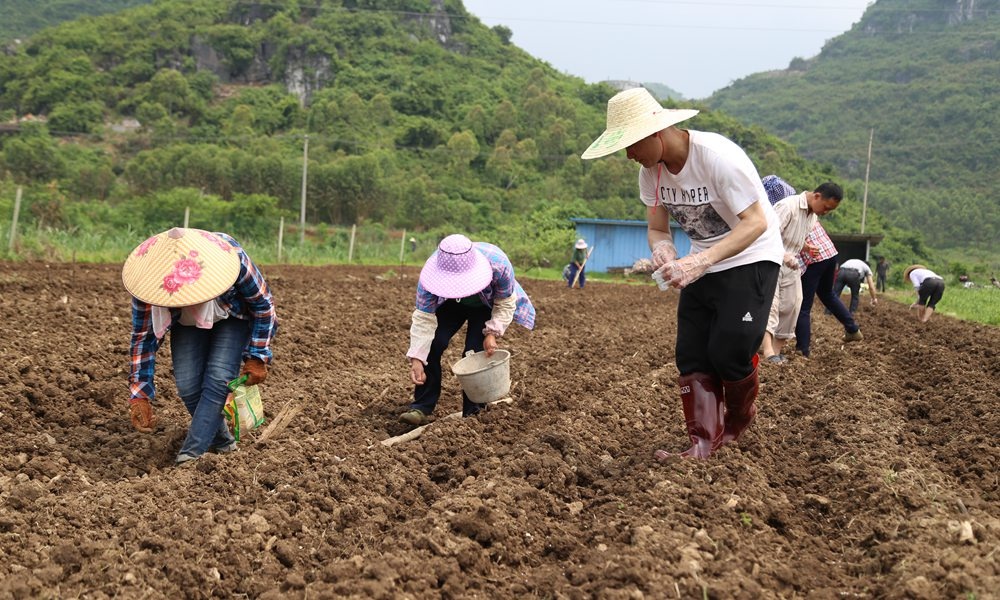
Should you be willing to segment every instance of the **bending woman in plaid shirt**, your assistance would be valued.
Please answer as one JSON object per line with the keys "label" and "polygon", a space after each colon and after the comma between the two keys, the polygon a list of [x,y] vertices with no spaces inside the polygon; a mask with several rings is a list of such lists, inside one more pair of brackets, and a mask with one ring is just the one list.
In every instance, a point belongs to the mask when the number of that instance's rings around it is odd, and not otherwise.
{"label": "bending woman in plaid shirt", "polygon": [[[411,425],[421,425],[433,411],[440,397],[442,375],[441,358],[451,339],[464,324],[468,323],[464,350],[484,351],[491,356],[498,347],[498,340],[513,321],[530,330],[534,327],[535,310],[530,300],[515,278],[512,264],[504,252],[496,246],[482,242],[474,243],[464,235],[454,234],[443,239],[421,270],[416,293],[416,306],[411,318],[410,345],[407,355],[410,363],[411,379],[415,385],[414,398],[409,410],[400,415],[400,420]],[[481,408],[463,392],[463,416],[475,415]]]}
{"label": "bending woman in plaid shirt", "polygon": [[129,377],[131,422],[139,432],[153,433],[156,423],[151,404],[155,396],[154,378],[157,352],[167,331],[171,331],[171,349],[177,391],[191,416],[191,426],[174,462],[179,465],[194,460],[210,450],[221,453],[232,452],[237,446],[221,413],[228,394],[227,383],[242,374],[248,374],[247,386],[265,381],[272,356],[270,347],[277,325],[273,300],[263,276],[240,245],[229,235],[193,229],[175,228],[147,239],[130,254],[123,267],[123,281],[132,297],[131,367]]}

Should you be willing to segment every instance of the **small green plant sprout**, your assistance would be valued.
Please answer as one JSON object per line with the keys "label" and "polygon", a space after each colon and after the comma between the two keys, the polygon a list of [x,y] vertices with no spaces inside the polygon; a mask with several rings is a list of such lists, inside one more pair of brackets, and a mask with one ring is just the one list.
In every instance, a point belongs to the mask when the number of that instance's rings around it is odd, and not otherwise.
{"label": "small green plant sprout", "polygon": [[749,514],[745,512],[740,512],[740,521],[741,525],[747,528],[752,527],[752,519]]}

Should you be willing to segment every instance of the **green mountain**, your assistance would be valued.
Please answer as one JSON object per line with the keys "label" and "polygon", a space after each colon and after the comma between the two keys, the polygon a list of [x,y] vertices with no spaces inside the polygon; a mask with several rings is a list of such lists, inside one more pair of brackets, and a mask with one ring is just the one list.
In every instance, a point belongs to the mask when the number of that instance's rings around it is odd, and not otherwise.
{"label": "green mountain", "polygon": [[[15,184],[29,186],[25,218],[37,225],[108,233],[170,227],[191,206],[194,226],[225,228],[243,236],[270,235],[280,215],[291,221],[299,214],[303,163],[308,138],[307,219],[310,224],[370,224],[421,231],[461,230],[505,240],[512,255],[522,261],[562,255],[573,235],[568,217],[643,218],[643,207],[636,199],[636,167],[622,155],[585,163],[578,156],[604,128],[606,102],[615,90],[562,74],[511,44],[508,28],[484,26],[456,0],[275,0],[265,3],[231,0],[161,0],[122,12],[68,22],[42,31],[0,56],[0,219],[8,214]],[[745,147],[763,174],[780,173],[800,189],[837,177],[829,166],[801,158],[789,144],[755,126],[748,127],[719,111],[704,110],[689,126],[719,132]],[[889,229],[878,215],[868,214],[869,232],[886,232],[889,257],[921,255],[920,237]],[[857,231],[861,202],[847,202],[828,223],[834,231]],[[844,181],[850,200],[862,197],[858,181]]]}
{"label": "green mountain", "polygon": [[707,100],[708,105],[776,133],[794,144],[805,157],[833,165],[846,177],[865,179],[868,147],[872,139],[869,203],[899,227],[922,232],[928,242],[940,248],[994,249],[1000,237],[1000,215],[994,194],[1000,187],[1000,171],[996,168],[1000,147],[1000,0],[878,0],[850,31],[828,42],[817,57],[808,60],[796,59],[786,70],[755,74],[735,82]]}
{"label": "green mountain", "polygon": [[0,4],[0,42],[26,38],[41,29],[66,21],[85,16],[92,16],[111,13],[136,6],[149,3],[153,0],[3,0]]}

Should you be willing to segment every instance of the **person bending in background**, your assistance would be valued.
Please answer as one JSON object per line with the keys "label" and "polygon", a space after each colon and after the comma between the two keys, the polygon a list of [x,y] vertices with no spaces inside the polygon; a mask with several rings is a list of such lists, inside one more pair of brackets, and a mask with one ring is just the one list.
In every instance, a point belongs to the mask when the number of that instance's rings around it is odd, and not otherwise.
{"label": "person bending in background", "polygon": [[190,426],[174,463],[178,465],[197,459],[209,450],[224,454],[236,449],[236,443],[225,422],[222,412],[228,393],[227,383],[241,374],[248,374],[246,385],[260,384],[267,378],[267,366],[272,360],[271,342],[278,326],[274,303],[264,277],[240,245],[229,235],[195,229],[175,228],[147,239],[130,254],[123,267],[123,283],[132,297],[131,367],[129,377],[131,422],[139,432],[153,433],[157,420],[153,413],[155,356],[167,331],[171,332],[171,351],[177,392],[191,416]]}
{"label": "person bending in background", "polygon": [[[641,164],[639,176],[640,199],[647,206],[647,235],[658,276],[680,291],[675,357],[680,376],[678,381],[687,431],[693,445],[680,456],[704,459],[723,444],[739,439],[755,418],[758,388],[757,351],[763,336],[783,254],[777,220],[752,161],[739,146],[719,134],[677,128],[675,124],[695,116],[698,110],[665,110],[646,89],[634,88],[615,95],[608,101],[607,128],[582,155],[583,159],[598,158],[625,149],[628,158]],[[670,220],[672,215],[691,239],[692,253],[679,259],[671,239]],[[662,461],[676,454],[658,449],[653,456]]]}
{"label": "person bending in background", "polygon": [[[762,345],[763,354],[766,361],[776,364],[782,364],[787,360],[781,353],[787,340],[793,338],[797,319],[803,299],[798,254],[803,251],[807,235],[818,221],[818,217],[827,214],[838,207],[843,197],[843,192],[839,185],[827,181],[812,191],[786,197],[772,204],[778,217],[785,254],[771,307],[767,326]],[[770,198],[778,186],[772,185],[770,190],[765,186]]]}
{"label": "person bending in background", "polygon": [[945,287],[944,279],[921,264],[915,264],[908,267],[904,272],[903,277],[911,283],[917,291],[918,299],[910,308],[917,310],[917,319],[921,322],[927,322],[935,310],[938,302],[942,299]]}
{"label": "person bending in background", "polygon": [[[515,278],[513,266],[504,252],[497,246],[483,242],[474,243],[465,235],[453,234],[444,238],[436,250],[426,261],[419,275],[416,294],[416,306],[411,316],[410,345],[406,355],[409,359],[411,380],[415,384],[414,398],[407,411],[400,415],[400,421],[412,425],[422,425],[432,413],[440,397],[442,378],[441,359],[452,338],[464,324],[468,323],[463,354],[467,351],[484,351],[491,357],[498,347],[498,340],[513,321],[530,330],[534,328],[535,310],[530,300]],[[480,407],[463,392],[463,417],[479,413]]]}
{"label": "person bending in background", "polygon": [[841,264],[836,276],[834,287],[834,292],[839,298],[845,286],[849,288],[851,295],[849,310],[852,314],[856,312],[859,304],[860,292],[860,285],[862,281],[866,282],[871,298],[871,305],[876,306],[877,300],[876,287],[872,278],[872,271],[867,263],[859,259],[850,259]]}
{"label": "person bending in background", "polygon": [[568,275],[568,287],[575,287],[583,288],[586,280],[585,269],[585,265],[587,258],[587,250],[588,246],[585,240],[582,238],[576,241]]}

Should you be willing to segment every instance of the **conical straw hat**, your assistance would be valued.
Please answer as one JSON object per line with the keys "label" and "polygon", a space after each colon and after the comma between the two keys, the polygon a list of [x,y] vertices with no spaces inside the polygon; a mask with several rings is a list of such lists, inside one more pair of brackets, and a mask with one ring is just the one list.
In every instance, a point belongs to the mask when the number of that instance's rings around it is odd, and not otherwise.
{"label": "conical straw hat", "polygon": [[199,229],[174,228],[149,238],[132,251],[124,263],[122,275],[123,283],[130,294],[145,303],[165,307],[181,307],[194,305],[216,298],[232,286],[239,275],[240,261],[237,248],[218,235]]}
{"label": "conical straw hat", "polygon": [[914,264],[904,269],[903,277],[904,281],[909,281],[909,277],[912,271],[919,269],[926,269],[925,265],[918,264]]}
{"label": "conical straw hat", "polygon": [[645,88],[633,88],[616,94],[608,101],[607,116],[607,128],[580,157],[584,159],[591,159],[605,156],[627,147],[647,136],[697,115],[699,111],[692,109],[665,109],[659,103]]}

